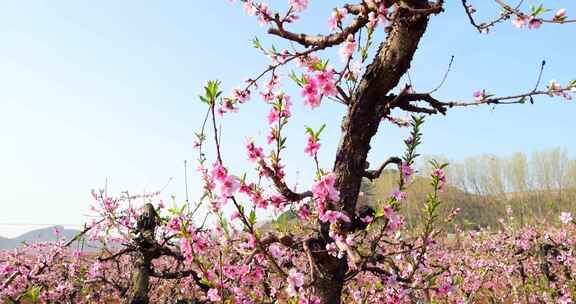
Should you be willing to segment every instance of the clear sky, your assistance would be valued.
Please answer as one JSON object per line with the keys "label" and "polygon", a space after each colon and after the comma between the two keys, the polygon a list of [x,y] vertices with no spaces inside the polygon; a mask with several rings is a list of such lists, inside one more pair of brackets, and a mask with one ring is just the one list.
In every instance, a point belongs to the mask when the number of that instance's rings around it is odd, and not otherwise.
{"label": "clear sky", "polygon": [[[180,203],[184,198],[183,161],[195,159],[192,143],[204,109],[196,97],[207,79],[221,79],[226,91],[262,70],[268,61],[251,48],[250,39],[257,35],[268,45],[275,40],[267,39],[264,28],[257,25],[254,18],[244,16],[238,4],[232,6],[227,0],[159,1],[0,1],[0,235],[11,237],[39,226],[22,224],[81,224],[90,206],[90,189],[103,187],[107,179],[110,192],[129,190],[133,193],[160,189],[173,177],[163,195],[175,194]],[[468,23],[459,1],[449,1],[445,14],[433,18],[410,71],[415,89],[432,89],[440,80],[452,54],[456,57],[453,69],[437,96],[446,99],[470,99],[473,91],[483,88],[502,95],[527,91],[534,85],[541,59],[547,59],[544,81],[554,78],[563,83],[576,77],[574,54],[576,25],[547,25],[533,31],[515,29],[507,21],[488,35],[479,35]],[[575,154],[575,104],[543,97],[535,105],[451,110],[447,117],[430,117],[426,126],[422,154],[441,154],[455,160],[482,153],[508,154],[560,146]],[[310,183],[313,163],[301,153],[305,143],[304,125],[315,127],[327,122],[321,153],[322,166],[331,168],[344,106],[325,101],[322,107],[313,111],[304,108],[297,92],[288,86],[297,107],[288,128],[288,152],[285,159],[289,182]],[[223,123],[225,160],[237,173],[247,169],[243,144],[245,137],[251,135],[263,146],[267,128],[265,117],[268,109],[259,99],[254,99]],[[400,152],[404,131],[384,124],[373,142],[370,159],[373,164]],[[325,33],[331,7],[344,2],[311,0],[311,6],[296,29],[308,28],[313,33]],[[576,3],[571,0],[548,0],[547,4],[567,8],[568,15],[576,16]],[[499,10],[489,1],[477,0],[481,14],[495,14]],[[197,197],[199,180],[191,168],[190,189],[191,197]],[[282,8],[288,1],[271,0],[272,4]],[[339,64],[333,49],[325,53]]]}

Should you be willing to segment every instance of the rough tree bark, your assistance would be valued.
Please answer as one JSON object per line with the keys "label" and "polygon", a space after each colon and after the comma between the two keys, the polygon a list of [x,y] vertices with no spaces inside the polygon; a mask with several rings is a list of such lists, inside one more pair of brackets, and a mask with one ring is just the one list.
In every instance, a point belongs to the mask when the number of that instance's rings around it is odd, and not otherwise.
{"label": "rough tree bark", "polygon": [[136,244],[138,253],[135,270],[132,275],[132,291],[130,295],[130,304],[149,304],[148,290],[149,291],[150,276],[152,272],[151,265],[152,260],[158,256],[157,250],[155,244],[155,230],[159,220],[156,212],[152,204],[148,203],[144,205],[142,213],[137,222],[137,228],[139,232],[138,236],[134,241]]}
{"label": "rough tree bark", "polygon": [[[415,52],[428,24],[429,14],[417,14],[407,9],[399,8],[392,24],[386,41],[382,43],[373,61],[369,66],[350,102],[347,114],[342,121],[342,136],[337,152],[334,167],[334,172],[337,177],[337,187],[340,192],[340,204],[349,215],[354,215],[365,165],[370,146],[371,139],[376,133],[383,116],[388,110],[393,99],[385,97],[393,88],[397,86],[402,76],[407,72]],[[339,259],[327,255],[315,257],[321,273],[315,282],[314,286],[322,304],[335,304],[341,303],[341,296],[345,278],[348,267],[346,259]],[[424,0],[405,1],[413,8],[427,8],[428,2]],[[329,224],[323,224],[321,228],[321,239],[328,240]]]}

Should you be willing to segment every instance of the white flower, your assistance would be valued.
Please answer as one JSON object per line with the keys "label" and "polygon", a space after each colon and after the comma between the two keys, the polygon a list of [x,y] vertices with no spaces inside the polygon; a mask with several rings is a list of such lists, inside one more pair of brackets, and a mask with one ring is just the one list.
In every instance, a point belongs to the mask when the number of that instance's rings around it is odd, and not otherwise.
{"label": "white flower", "polygon": [[560,221],[564,224],[568,224],[573,221],[573,219],[571,213],[567,212],[562,212],[560,216],[559,217]]}

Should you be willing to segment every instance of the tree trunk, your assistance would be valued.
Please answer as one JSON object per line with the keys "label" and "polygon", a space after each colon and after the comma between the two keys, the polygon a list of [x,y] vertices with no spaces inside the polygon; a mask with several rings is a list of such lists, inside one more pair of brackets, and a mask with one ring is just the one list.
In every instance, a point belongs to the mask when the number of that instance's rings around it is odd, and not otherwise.
{"label": "tree trunk", "polygon": [[149,304],[148,292],[149,288],[150,272],[150,262],[145,256],[141,256],[138,261],[132,277],[132,292],[131,297],[130,304]]}
{"label": "tree trunk", "polygon": [[151,271],[151,263],[154,258],[158,257],[154,235],[155,237],[155,229],[159,221],[158,216],[152,204],[148,203],[143,206],[142,212],[137,221],[137,227],[139,234],[134,240],[138,248],[138,255],[134,272],[132,275],[132,290],[130,294],[130,304],[149,304],[149,299],[148,295]]}
{"label": "tree trunk", "polygon": [[[386,40],[381,46],[372,63],[368,66],[357,90],[352,97],[347,114],[342,121],[342,136],[337,152],[333,171],[337,176],[337,187],[340,192],[340,204],[349,215],[354,216],[359,192],[372,137],[376,134],[383,115],[388,113],[390,104],[393,98],[387,96],[392,89],[398,85],[399,81],[408,69],[419,42],[426,29],[428,21],[428,15],[416,15],[405,9],[399,8]],[[346,259],[316,259],[324,278],[316,280],[314,285],[322,304],[341,304],[341,296],[345,277],[348,267]],[[405,1],[414,8],[422,8],[427,5],[427,1],[417,0]],[[321,236],[324,240],[328,239],[328,225],[324,224],[321,228]]]}

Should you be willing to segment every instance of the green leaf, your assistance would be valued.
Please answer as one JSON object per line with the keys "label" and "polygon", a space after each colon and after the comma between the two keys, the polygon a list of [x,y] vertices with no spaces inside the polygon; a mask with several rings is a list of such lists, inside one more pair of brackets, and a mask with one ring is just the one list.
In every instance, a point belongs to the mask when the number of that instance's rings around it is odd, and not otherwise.
{"label": "green leaf", "polygon": [[199,281],[200,283],[200,284],[208,286],[212,286],[210,282],[205,278],[203,278]]}
{"label": "green leaf", "polygon": [[40,286],[33,286],[35,287],[30,287],[27,291],[25,295],[29,299],[34,303],[38,302],[39,300],[40,293],[42,289],[42,287]]}
{"label": "green leaf", "polygon": [[[325,66],[323,62],[317,62],[311,65],[311,66],[314,70],[319,71],[321,71],[325,69]],[[326,63],[327,65],[327,62]]]}
{"label": "green leaf", "polygon": [[262,49],[262,47],[261,43],[258,38],[259,37],[254,37],[253,41],[252,39],[253,47],[258,49]]}
{"label": "green leaf", "polygon": [[327,124],[323,124],[320,128],[315,134],[316,139],[318,139],[318,138],[324,129],[325,129],[326,125]]}
{"label": "green leaf", "polygon": [[303,84],[301,80],[297,77],[294,71],[291,71],[290,75],[289,76],[297,85],[301,87],[302,85],[303,87]]}
{"label": "green leaf", "polygon": [[518,101],[519,103],[524,104],[526,99],[526,97],[525,96],[521,97]]}
{"label": "green leaf", "polygon": [[250,212],[249,219],[250,224],[254,225],[256,222],[256,214],[255,210],[253,210]]}
{"label": "green leaf", "polygon": [[273,54],[278,54],[278,52],[274,45],[272,45],[270,50],[269,52]]}

